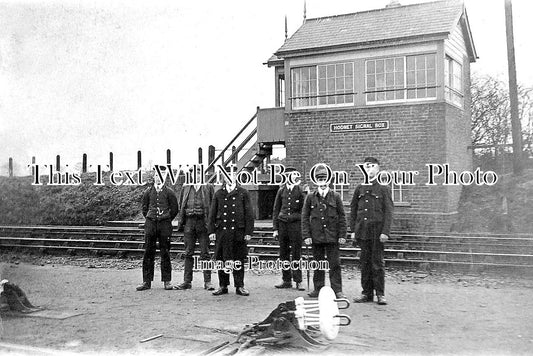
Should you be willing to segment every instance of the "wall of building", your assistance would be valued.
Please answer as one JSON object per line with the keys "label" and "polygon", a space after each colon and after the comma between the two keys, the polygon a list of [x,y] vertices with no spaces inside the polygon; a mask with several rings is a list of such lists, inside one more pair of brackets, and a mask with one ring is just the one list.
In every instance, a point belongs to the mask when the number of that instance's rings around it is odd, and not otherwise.
{"label": "wall of building", "polygon": [[[350,185],[344,200],[349,201],[356,185],[362,181],[363,175],[355,165],[362,162],[366,156],[374,156],[380,160],[382,170],[393,171],[419,171],[419,175],[415,177],[415,186],[408,187],[407,204],[395,207],[395,218],[399,228],[433,230],[447,229],[455,212],[462,187],[446,187],[441,184],[427,187],[428,175],[426,164],[433,163],[441,164],[450,163],[452,169],[462,169],[468,166],[466,146],[464,142],[465,125],[457,125],[463,119],[463,112],[449,103],[422,103],[361,108],[297,111],[286,114],[287,128],[287,165],[293,166],[302,172],[308,172],[313,165],[320,162],[329,164],[333,170],[348,172]],[[369,122],[389,120],[389,130],[334,133],[330,132],[330,125],[349,122]]]}
{"label": "wall of building", "polygon": [[466,56],[467,52],[462,28],[460,24],[458,23],[450,34],[448,39],[444,41],[444,47],[446,53],[457,61],[461,62],[463,57]]}
{"label": "wall of building", "polygon": [[[471,144],[471,120],[470,63],[467,56],[465,54],[462,58],[463,72],[463,91],[464,95],[463,100],[463,107],[461,108],[450,103],[446,105],[446,128],[445,126],[447,160],[456,172],[468,171],[472,171],[473,167],[472,160],[472,152],[469,147]],[[452,211],[457,208],[460,197],[461,187],[448,187],[448,210]]]}

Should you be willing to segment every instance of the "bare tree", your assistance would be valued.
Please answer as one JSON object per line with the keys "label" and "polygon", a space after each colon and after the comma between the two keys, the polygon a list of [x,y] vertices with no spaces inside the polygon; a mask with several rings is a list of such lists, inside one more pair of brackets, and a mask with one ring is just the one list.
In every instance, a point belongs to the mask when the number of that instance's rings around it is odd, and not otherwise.
{"label": "bare tree", "polygon": [[[471,89],[472,97],[472,142],[474,146],[490,146],[495,148],[495,154],[497,155],[502,152],[504,145],[509,144],[511,140],[510,105],[508,89],[506,83],[491,76],[482,76],[474,75],[472,79],[472,85]],[[531,133],[527,129],[528,125],[526,121],[531,120],[531,116],[533,112],[533,88],[519,85],[518,89],[519,105],[519,116],[522,122],[524,141],[524,147],[528,147],[531,151]]]}
{"label": "bare tree", "polygon": [[530,105],[529,110],[525,111],[523,117],[525,122],[523,122],[523,147],[524,151],[528,153],[529,155],[533,155],[533,105]]}

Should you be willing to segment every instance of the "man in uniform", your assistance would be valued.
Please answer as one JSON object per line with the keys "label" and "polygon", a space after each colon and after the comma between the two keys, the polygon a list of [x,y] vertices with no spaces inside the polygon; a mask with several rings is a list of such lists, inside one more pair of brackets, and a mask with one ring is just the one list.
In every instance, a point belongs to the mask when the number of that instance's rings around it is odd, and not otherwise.
{"label": "man in uniform", "polygon": [[164,283],[165,290],[169,290],[174,289],[170,283],[171,279],[170,244],[170,239],[172,232],[172,221],[176,216],[178,212],[177,198],[173,190],[164,185],[157,174],[155,175],[153,185],[145,191],[142,197],[142,213],[145,218],[145,249],[143,259],[143,283],[135,288],[139,291],[150,289],[154,274],[154,263],[156,248],[156,241],[158,241],[161,255],[161,278]]}
{"label": "man in uniform", "polygon": [[[342,200],[339,194],[332,191],[329,187],[330,176],[325,168],[317,168],[316,173],[317,187],[316,191],[307,195],[302,211],[302,233],[305,245],[312,244],[313,258],[317,261],[322,261],[327,256],[329,267],[330,284],[337,298],[345,298],[342,289],[340,258],[339,245],[346,243],[346,222],[344,209]],[[317,297],[320,290],[325,284],[325,272],[322,270],[315,270],[313,276],[314,290],[308,295],[311,297]]]}
{"label": "man in uniform", "polygon": [[[244,269],[248,251],[247,243],[251,238],[254,226],[254,215],[249,194],[247,190],[239,186],[237,186],[235,180],[225,182],[223,187],[216,192],[210,208],[208,228],[210,241],[216,241],[215,248],[215,260],[233,263],[233,277],[237,295],[248,296],[249,292],[244,287]],[[214,295],[228,294],[229,276],[229,272],[222,269],[218,269],[219,289],[212,293]]]}
{"label": "man in uniform", "polygon": [[[273,225],[274,231],[273,235],[276,240],[279,238],[280,252],[280,261],[290,261],[291,253],[293,262],[301,259],[302,238],[301,229],[301,212],[306,195],[303,189],[299,186],[300,181],[295,182],[288,177],[297,170],[289,166],[285,171],[288,174],[287,181],[278,191],[275,199],[273,211]],[[282,283],[274,286],[277,288],[292,288],[292,278],[296,284],[296,289],[301,290],[305,290],[302,285],[302,273],[300,268],[293,271],[283,269],[282,274]]]}
{"label": "man in uniform", "polygon": [[356,188],[351,203],[350,228],[355,246],[360,244],[361,252],[360,256],[362,295],[354,299],[355,303],[372,302],[375,290],[378,304],[383,305],[387,304],[384,294],[384,244],[389,238],[392,219],[393,204],[389,187],[379,184],[376,178],[379,171],[379,161],[373,157],[367,157],[364,161],[364,168],[369,177],[370,185],[359,184]]}
{"label": "man in uniform", "polygon": [[[180,207],[178,216],[179,218],[179,225],[184,227],[185,256],[184,277],[184,282],[175,286],[175,289],[181,290],[190,289],[192,286],[194,258],[193,258],[196,242],[198,240],[200,247],[200,259],[206,261],[210,261],[209,245],[210,243],[207,231],[209,210],[213,199],[214,189],[211,184],[196,184],[192,185],[184,185],[180,193],[179,199]],[[211,290],[215,290],[211,283],[211,270],[203,270],[204,282],[204,289]],[[201,175],[201,170],[197,168],[196,173]]]}

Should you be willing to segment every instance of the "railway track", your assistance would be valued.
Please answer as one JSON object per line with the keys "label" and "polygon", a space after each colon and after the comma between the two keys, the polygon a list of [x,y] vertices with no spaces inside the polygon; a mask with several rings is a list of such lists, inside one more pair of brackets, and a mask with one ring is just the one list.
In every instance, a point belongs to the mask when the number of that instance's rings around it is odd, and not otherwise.
{"label": "railway track", "polygon": [[[533,274],[533,234],[507,234],[405,233],[396,232],[391,234],[391,238],[386,245],[385,258],[387,266],[472,271],[491,271],[495,270]],[[142,256],[144,239],[143,232],[137,223],[132,226],[85,227],[81,226],[0,226],[0,245],[2,250],[29,251],[40,253],[65,254],[73,255],[82,254],[129,256]],[[276,259],[278,255],[278,244],[272,236],[272,228],[267,225],[257,225],[249,245],[249,254],[264,259]],[[341,259],[344,264],[356,263],[359,258],[360,248],[354,247],[349,240],[341,249]],[[180,256],[185,250],[181,232],[174,231],[171,246],[171,254]]]}

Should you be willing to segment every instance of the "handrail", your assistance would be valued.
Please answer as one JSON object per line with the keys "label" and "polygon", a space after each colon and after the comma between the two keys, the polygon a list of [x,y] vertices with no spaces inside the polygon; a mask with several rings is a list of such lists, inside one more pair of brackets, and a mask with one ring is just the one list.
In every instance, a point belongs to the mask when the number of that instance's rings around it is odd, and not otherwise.
{"label": "handrail", "polygon": [[257,128],[255,128],[243,141],[227,159],[223,162],[223,166],[226,166],[234,157],[238,155],[238,154],[244,147],[252,138],[257,132]]}
{"label": "handrail", "polygon": [[256,112],[252,117],[242,128],[235,136],[219,154],[212,162],[210,162],[205,171],[209,171],[214,166],[216,161],[218,161],[228,149],[236,140],[242,133],[251,123],[257,116],[259,111],[259,107],[257,107],[257,111]]}
{"label": "handrail", "polygon": [[[243,148],[252,138],[257,132],[257,128],[255,128],[244,140],[226,160],[222,163],[224,168],[225,167],[226,167],[228,163],[232,161],[234,157],[238,155],[238,154]],[[216,175],[215,173],[208,178],[207,182],[210,183],[215,179]]]}

